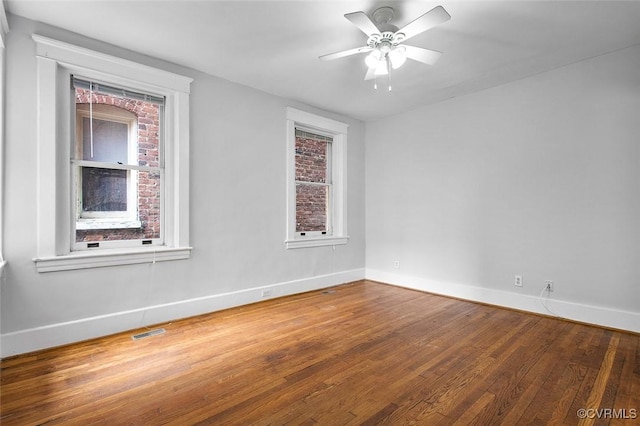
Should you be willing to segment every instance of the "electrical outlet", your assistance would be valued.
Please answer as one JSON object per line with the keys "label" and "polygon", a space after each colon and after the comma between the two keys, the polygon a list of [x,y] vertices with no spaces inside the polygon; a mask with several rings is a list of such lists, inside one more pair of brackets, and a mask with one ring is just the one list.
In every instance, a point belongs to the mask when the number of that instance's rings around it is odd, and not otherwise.
{"label": "electrical outlet", "polygon": [[523,277],[520,275],[516,275],[514,281],[514,285],[520,287],[524,286],[523,285]]}
{"label": "electrical outlet", "polygon": [[263,289],[262,292],[262,296],[263,298],[272,297],[272,289]]}
{"label": "electrical outlet", "polygon": [[549,292],[553,292],[553,281],[551,280],[545,280],[545,291]]}
{"label": "electrical outlet", "polygon": [[395,260],[394,263],[394,267],[395,269],[399,269],[400,267],[400,262],[399,260]]}

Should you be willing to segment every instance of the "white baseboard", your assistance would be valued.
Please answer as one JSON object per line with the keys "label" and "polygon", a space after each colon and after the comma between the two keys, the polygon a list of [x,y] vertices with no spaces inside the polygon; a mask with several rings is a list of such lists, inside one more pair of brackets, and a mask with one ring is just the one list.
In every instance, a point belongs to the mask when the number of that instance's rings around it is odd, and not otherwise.
{"label": "white baseboard", "polygon": [[[6,357],[81,341],[135,329],[149,325],[159,324],[274,298],[315,290],[364,279],[365,269],[355,269],[347,271],[261,286],[232,292],[202,297],[87,318],[6,333],[0,336],[0,357]],[[270,297],[263,297],[263,290],[270,290]]]}
{"label": "white baseboard", "polygon": [[640,313],[581,304],[550,298],[526,295],[457,283],[440,282],[417,277],[406,276],[367,268],[365,272],[366,279],[402,287],[478,302],[546,315],[559,317],[565,319],[633,332],[640,333]]}

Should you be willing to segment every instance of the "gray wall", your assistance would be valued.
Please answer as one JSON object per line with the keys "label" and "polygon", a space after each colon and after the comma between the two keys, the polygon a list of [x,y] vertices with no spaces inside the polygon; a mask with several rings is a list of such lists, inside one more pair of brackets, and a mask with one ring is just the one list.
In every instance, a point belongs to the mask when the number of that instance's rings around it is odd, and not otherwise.
{"label": "gray wall", "polygon": [[[145,314],[143,308],[196,299],[202,311],[255,300],[256,296],[242,291],[272,285],[276,296],[340,281],[347,275],[363,278],[364,268],[364,123],[346,117],[324,112],[214,77],[125,51],[57,29],[10,15],[11,30],[7,38],[7,81],[5,237],[6,275],[1,287],[3,356],[25,347],[24,340],[43,339],[34,346],[49,346],[62,343],[65,332],[74,340],[139,326],[154,319],[154,315]],[[133,60],[194,78],[191,93],[190,241],[194,249],[190,260],[38,274],[32,259],[36,256],[36,70],[35,47],[30,36],[34,33]],[[284,245],[286,222],[285,210],[286,192],[286,105],[348,123],[348,218],[349,244],[342,246],[286,250]],[[217,295],[226,300],[203,307],[202,301]],[[132,310],[139,314],[137,318],[124,315]],[[178,309],[177,315],[198,312]],[[326,280],[304,281],[321,275]],[[59,338],[48,338],[58,332]]]}
{"label": "gray wall", "polygon": [[[547,313],[538,298],[546,280],[553,280],[556,288],[550,299],[552,313],[572,317],[568,311],[584,307],[578,319],[590,322],[589,313],[627,317],[618,326],[640,330],[640,47],[636,46],[487,90],[367,124],[366,178],[367,184],[367,276],[417,288]],[[524,288],[514,287],[514,275],[524,275]],[[400,268],[394,268],[394,260],[400,260]]]}

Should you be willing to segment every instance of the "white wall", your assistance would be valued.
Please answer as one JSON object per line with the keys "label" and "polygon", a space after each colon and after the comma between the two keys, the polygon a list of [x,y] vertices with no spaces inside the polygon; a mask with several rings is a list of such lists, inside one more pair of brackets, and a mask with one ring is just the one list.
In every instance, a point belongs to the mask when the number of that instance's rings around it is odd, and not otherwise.
{"label": "white wall", "polygon": [[[364,277],[366,208],[366,276],[381,281],[539,312],[548,313],[538,297],[546,279],[554,280],[555,290],[547,304],[552,311],[569,318],[640,331],[640,72],[640,47],[631,48],[505,85],[366,125],[366,175],[365,170],[365,127],[361,122],[331,114],[229,82],[10,15],[11,32],[7,35],[4,254],[9,262],[0,285],[1,357],[259,300],[261,287],[272,286],[274,297]],[[191,104],[191,242],[194,248],[191,260],[38,274],[32,259],[35,255],[36,189],[35,53],[32,32],[193,77]],[[285,250],[285,130],[284,107],[292,106],[349,123],[348,160],[348,227],[351,240],[346,246]],[[524,274],[524,288],[513,287],[513,276]]]}
{"label": "white wall", "polygon": [[[552,312],[572,319],[640,331],[640,71],[640,45],[487,90],[420,109],[366,125],[367,232],[367,277],[410,287],[549,314],[539,298],[546,280],[553,280],[555,288],[547,305]],[[514,287],[514,275],[524,275],[524,288]],[[400,268],[394,268],[394,260],[400,260]]]}
{"label": "white wall", "polygon": [[[2,356],[25,352],[245,303],[261,300],[260,286],[273,287],[273,297],[364,278],[364,123],[344,117],[324,112],[214,77],[125,51],[57,29],[10,15],[11,31],[7,37],[5,242],[6,276],[1,288],[1,305]],[[195,78],[191,88],[191,244],[194,248],[190,260],[38,274],[32,259],[36,256],[36,163],[36,65],[33,32]],[[292,106],[348,123],[348,226],[350,241],[346,246],[286,250],[284,245],[286,221],[285,213],[286,181],[286,106]]]}
{"label": "white wall", "polygon": [[[5,38],[9,28],[3,1],[0,4],[0,287],[5,279],[4,271],[5,263],[3,252],[4,213],[4,170],[2,165],[4,164],[4,146],[5,134],[4,130],[5,104]],[[2,314],[1,304],[2,306],[2,295],[0,291],[0,319]]]}

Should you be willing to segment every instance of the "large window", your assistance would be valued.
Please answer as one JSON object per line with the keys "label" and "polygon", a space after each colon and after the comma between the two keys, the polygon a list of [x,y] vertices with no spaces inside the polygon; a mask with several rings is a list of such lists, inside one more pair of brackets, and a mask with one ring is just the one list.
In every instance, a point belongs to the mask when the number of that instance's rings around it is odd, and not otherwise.
{"label": "large window", "polygon": [[38,137],[38,186],[37,227],[38,251],[35,261],[39,272],[183,259],[189,258],[189,92],[191,79],[161,70],[43,37],[34,35],[37,55]]}
{"label": "large window", "polygon": [[163,173],[161,158],[162,145],[161,141],[164,110],[164,97],[132,92],[122,88],[85,80],[73,76],[75,107],[75,145],[71,163],[74,180],[72,184],[72,196],[75,201],[75,235],[73,247],[78,250],[96,248],[102,246],[139,246],[141,240],[147,245],[163,243],[161,233]]}
{"label": "large window", "polygon": [[309,247],[327,245],[345,244],[348,239],[346,231],[346,141],[347,125],[339,122],[292,108],[287,108],[288,138],[288,207],[287,248]]}

